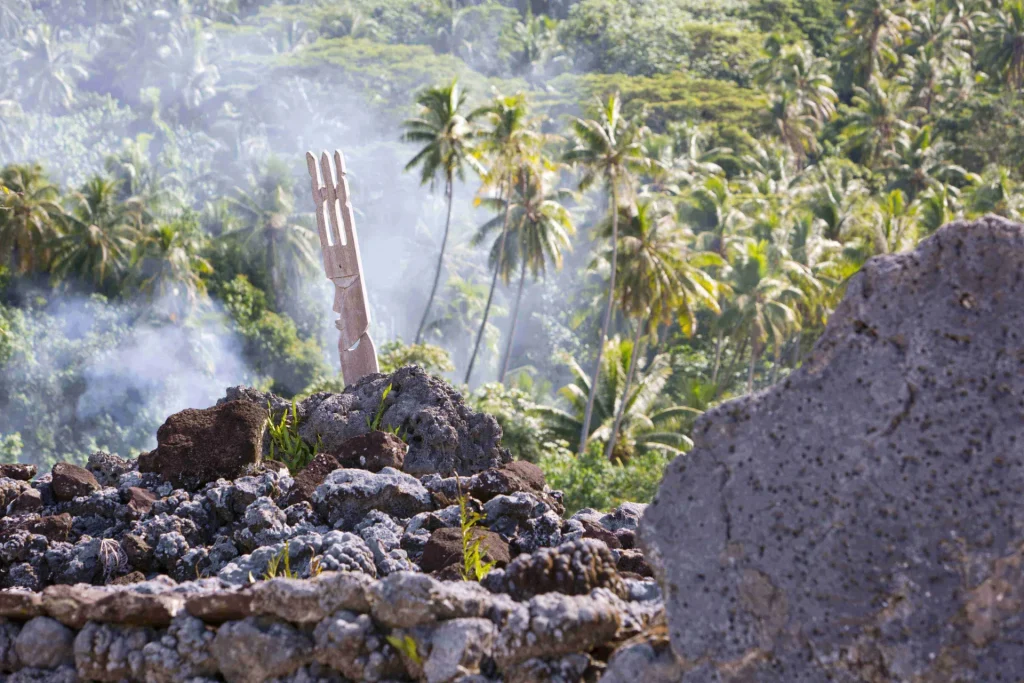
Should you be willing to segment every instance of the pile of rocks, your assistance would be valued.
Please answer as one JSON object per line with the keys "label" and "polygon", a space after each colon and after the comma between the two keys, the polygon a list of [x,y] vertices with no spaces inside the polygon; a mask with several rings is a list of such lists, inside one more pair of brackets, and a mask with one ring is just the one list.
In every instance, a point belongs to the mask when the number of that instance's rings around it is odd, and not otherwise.
{"label": "pile of rocks", "polygon": [[[15,672],[7,680],[283,681],[404,680],[447,681],[573,681],[600,677],[616,645],[642,632],[661,617],[661,594],[635,541],[643,505],[624,504],[608,515],[585,509],[566,519],[559,492],[548,489],[539,467],[513,460],[500,445],[501,429],[492,417],[471,411],[448,385],[410,366],[388,376],[373,374],[340,394],[318,394],[297,405],[302,436],[322,451],[296,475],[267,457],[267,416],[276,420],[290,405],[271,395],[236,387],[215,407],[175,414],[158,430],[158,449],[133,461],[97,452],[83,468],[63,462],[41,477],[28,465],[0,465],[0,618],[0,672]],[[464,581],[460,496],[482,515],[482,524],[470,533],[494,568],[481,582]],[[383,432],[368,426],[378,413]]]}

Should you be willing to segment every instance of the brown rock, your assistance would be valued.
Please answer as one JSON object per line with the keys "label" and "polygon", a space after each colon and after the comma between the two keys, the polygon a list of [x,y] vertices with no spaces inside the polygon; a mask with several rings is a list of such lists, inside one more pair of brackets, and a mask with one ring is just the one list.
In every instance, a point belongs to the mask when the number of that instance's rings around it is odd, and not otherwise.
{"label": "brown rock", "polygon": [[139,456],[139,472],[156,472],[177,487],[196,489],[219,478],[234,479],[244,475],[248,469],[260,462],[267,409],[250,402],[238,400],[229,402],[207,409],[188,409],[170,416],[157,432],[158,447],[156,451]]}
{"label": "brown rock", "polygon": [[66,502],[80,496],[86,496],[102,488],[93,474],[84,468],[68,463],[63,462],[55,464],[52,470],[52,490],[57,501]]}
{"label": "brown rock", "polygon": [[85,608],[87,620],[99,622],[116,623],[120,625],[161,627],[169,625],[174,616],[182,609],[184,602],[182,597],[169,594],[143,594],[130,589],[111,593]]}
{"label": "brown rock", "polygon": [[89,619],[89,614],[93,606],[108,594],[102,590],[82,584],[74,585],[56,585],[45,588],[42,593],[42,610],[49,616],[69,627],[75,629],[81,629]]}
{"label": "brown rock", "polygon": [[621,548],[621,544],[618,538],[615,534],[601,526],[588,521],[584,519],[580,520],[584,528],[583,538],[593,538],[602,541],[610,548],[616,549]]}
{"label": "brown rock", "polygon": [[4,477],[21,481],[29,481],[38,474],[36,465],[11,463],[4,463],[0,465],[0,477]]}
{"label": "brown rock", "polygon": [[107,582],[107,585],[129,585],[145,581],[147,576],[139,571],[133,571],[125,575],[114,578]]}
{"label": "brown rock", "polygon": [[295,475],[294,484],[281,504],[282,508],[302,502],[311,502],[313,493],[329,474],[341,466],[333,455],[319,452],[305,468]]}
{"label": "brown rock", "polygon": [[645,559],[642,552],[638,550],[622,550],[617,563],[617,568],[620,572],[636,574],[642,577],[653,577],[653,570]]}
{"label": "brown rock", "polygon": [[29,523],[26,528],[30,533],[42,535],[51,541],[65,541],[71,529],[73,520],[69,513],[61,513],[61,514],[42,517]]}
{"label": "brown rock", "polygon": [[620,529],[614,533],[623,549],[632,549],[636,548],[636,534],[635,530],[629,529]]}
{"label": "brown rock", "polygon": [[145,568],[149,566],[153,556],[153,549],[141,535],[128,533],[124,535],[121,541],[121,545],[124,550],[130,565],[135,567]]}
{"label": "brown rock", "polygon": [[373,431],[349,439],[342,443],[338,449],[332,453],[342,467],[353,469],[360,469],[377,472],[386,467],[390,467],[401,470],[403,466],[406,453],[408,449],[407,445],[395,435],[387,432]]}
{"label": "brown rock", "polygon": [[28,488],[16,497],[7,507],[7,515],[17,515],[40,512],[43,508],[43,504],[41,492],[33,488]]}
{"label": "brown rock", "polygon": [[22,493],[30,488],[30,485],[26,482],[9,478],[0,478],[0,510],[4,510]]}
{"label": "brown rock", "polygon": [[207,623],[217,624],[244,619],[252,614],[251,606],[253,597],[251,591],[246,590],[238,591],[222,591],[189,597],[185,603],[185,611],[191,615]]}
{"label": "brown rock", "polygon": [[6,590],[0,590],[0,617],[21,620],[27,620],[44,614],[41,594],[20,590]]}
{"label": "brown rock", "polygon": [[[431,535],[424,549],[420,563],[422,570],[427,573],[440,571],[452,565],[460,566],[463,560],[462,539],[462,529],[453,527],[436,529]],[[496,533],[477,527],[472,532],[474,541],[479,540],[484,561],[495,562],[497,567],[503,567],[510,562],[509,545]]]}
{"label": "brown rock", "polygon": [[128,487],[127,494],[126,506],[137,516],[143,516],[149,513],[157,499],[153,493],[146,489],[135,487]]}

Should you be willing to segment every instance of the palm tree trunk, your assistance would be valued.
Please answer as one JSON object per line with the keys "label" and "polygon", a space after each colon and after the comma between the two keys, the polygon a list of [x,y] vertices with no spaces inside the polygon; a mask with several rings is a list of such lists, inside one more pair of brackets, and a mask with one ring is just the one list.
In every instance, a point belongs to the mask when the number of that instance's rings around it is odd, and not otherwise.
{"label": "palm tree trunk", "polygon": [[[503,264],[508,222],[510,213],[511,177],[509,172],[509,178],[504,184],[504,188],[509,196],[506,200],[502,229],[499,245],[499,250],[492,280],[481,323],[470,359],[465,378],[464,383],[469,384],[473,368],[486,327],[493,298],[496,289],[499,273]],[[499,198],[504,193],[499,190]]]}
{"label": "palm tree trunk", "polygon": [[611,183],[612,207],[612,258],[607,303],[602,326],[593,373],[591,375],[591,385],[581,433],[578,451],[579,457],[584,454],[589,433],[596,394],[599,381],[600,369],[604,345],[607,338],[612,315],[614,301],[617,265],[618,210],[616,180],[613,176]]}
{"label": "palm tree trunk", "polygon": [[643,327],[641,321],[637,321],[636,328],[634,335],[629,368],[628,368],[626,380],[620,403],[617,410],[611,434],[606,449],[605,458],[611,460],[612,455],[621,423],[623,418],[636,368],[637,363],[637,359],[640,354],[640,338]]}
{"label": "palm tree trunk", "polygon": [[[732,361],[727,372],[727,377],[730,378],[734,377],[735,370],[737,365],[744,355],[748,341],[748,337],[744,337],[743,341]],[[721,395],[723,387],[716,387],[715,399],[716,398]]]}
{"label": "palm tree trunk", "polygon": [[446,181],[446,186],[445,190],[447,201],[447,214],[444,233],[436,271],[430,295],[415,337],[415,344],[419,344],[421,340],[438,287],[442,272],[444,256],[449,234],[451,220],[453,199],[453,181],[450,174]]}
{"label": "palm tree trunk", "polygon": [[513,313],[512,320],[499,378],[499,382],[504,384],[509,367],[511,351],[515,335],[520,308],[521,299],[523,294],[525,280],[526,264],[525,256],[522,261],[517,295]]}
{"label": "palm tree trunk", "polygon": [[717,384],[717,380],[720,369],[721,361],[721,355],[723,347],[723,342],[724,332],[720,329],[716,337],[715,356],[711,381],[713,385]]}
{"label": "palm tree trunk", "polygon": [[751,354],[748,372],[747,393],[749,394],[753,392],[754,374],[756,359],[757,361],[756,345],[751,345]]}

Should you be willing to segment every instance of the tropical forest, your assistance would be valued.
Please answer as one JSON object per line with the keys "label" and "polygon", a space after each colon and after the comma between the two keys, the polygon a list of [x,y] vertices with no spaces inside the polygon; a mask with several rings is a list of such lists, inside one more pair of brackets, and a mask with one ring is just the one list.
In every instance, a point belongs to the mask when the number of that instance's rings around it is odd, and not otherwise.
{"label": "tropical forest", "polygon": [[387,373],[412,363],[453,383],[473,408],[496,416],[512,457],[538,464],[571,511],[652,499],[667,463],[690,448],[695,419],[721,402],[780,383],[805,361],[853,277],[872,256],[906,251],[950,221],[992,214],[1020,221],[1024,205],[1024,0],[41,0],[0,0],[0,463],[83,463],[97,450],[133,456],[150,450],[167,414],[213,404],[229,386],[248,385],[291,399],[342,389],[331,285],[324,273],[305,152],[343,152],[380,366]]}

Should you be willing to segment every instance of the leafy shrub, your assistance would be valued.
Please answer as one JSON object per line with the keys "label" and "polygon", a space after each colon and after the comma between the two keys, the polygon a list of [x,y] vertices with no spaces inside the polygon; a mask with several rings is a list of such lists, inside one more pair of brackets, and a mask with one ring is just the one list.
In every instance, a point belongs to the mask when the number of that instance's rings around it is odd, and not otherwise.
{"label": "leafy shrub", "polygon": [[454,372],[455,368],[449,352],[438,346],[425,343],[417,344],[405,344],[398,339],[384,343],[377,355],[381,373],[391,373],[402,367],[409,365],[417,365],[429,373],[438,375],[448,372]]}
{"label": "leafy shrub", "polygon": [[520,389],[507,387],[497,381],[482,385],[467,398],[475,410],[495,416],[503,432],[502,445],[509,448],[515,458],[536,463],[547,453],[551,451],[551,445],[546,439],[543,421],[537,416],[533,414],[534,402],[528,394]]}
{"label": "leafy shrub", "polygon": [[[297,401],[293,399],[290,413],[286,410],[282,415],[279,422],[275,423],[272,416],[267,419],[267,429],[271,439],[269,459],[284,463],[288,468],[290,473],[294,475],[307,466],[315,455],[320,445],[319,441],[315,447],[309,445],[298,435],[298,426]],[[268,403],[268,410],[271,409]]]}
{"label": "leafy shrub", "polygon": [[539,463],[551,488],[563,491],[566,514],[570,515],[582,508],[593,508],[599,510],[608,510],[623,502],[629,501],[646,503],[651,501],[663,476],[665,466],[670,462],[671,458],[655,451],[633,457],[627,463],[611,462],[604,458],[601,443],[596,443],[579,459],[563,445],[544,456]]}
{"label": "leafy shrub", "polygon": [[220,288],[219,294],[238,331],[244,340],[243,351],[246,360],[255,371],[272,379],[271,390],[281,395],[296,396],[315,380],[328,375],[328,370],[320,347],[314,339],[300,339],[295,323],[287,316],[270,310],[265,293],[252,285],[246,276],[239,275]]}

